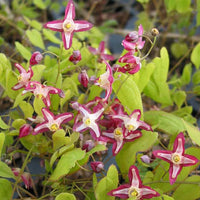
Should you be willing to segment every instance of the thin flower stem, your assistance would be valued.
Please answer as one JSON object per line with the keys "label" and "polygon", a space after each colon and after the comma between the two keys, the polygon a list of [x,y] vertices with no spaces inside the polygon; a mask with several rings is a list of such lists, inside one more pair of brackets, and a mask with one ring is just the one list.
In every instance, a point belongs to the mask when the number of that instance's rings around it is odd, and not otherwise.
{"label": "thin flower stem", "polygon": [[42,55],[47,54],[51,54],[58,58],[60,57],[56,54],[50,51],[46,51],[42,53]]}
{"label": "thin flower stem", "polygon": [[92,170],[89,170],[83,167],[77,162],[76,163],[79,167],[85,171],[91,172],[90,171]]}
{"label": "thin flower stem", "polygon": [[90,199],[88,195],[75,183],[74,182],[74,186],[88,199]]}
{"label": "thin flower stem", "polygon": [[58,71],[55,84],[57,84],[58,79],[61,72],[60,65],[60,61],[63,51],[63,44],[62,43],[60,49],[61,49],[59,57],[57,58],[58,60]]}

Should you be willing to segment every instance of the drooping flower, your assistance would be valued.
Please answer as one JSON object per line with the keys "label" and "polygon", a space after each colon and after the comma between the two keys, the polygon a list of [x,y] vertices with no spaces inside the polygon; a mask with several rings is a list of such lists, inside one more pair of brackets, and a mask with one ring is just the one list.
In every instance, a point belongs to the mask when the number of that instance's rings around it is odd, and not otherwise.
{"label": "drooping flower", "polygon": [[133,132],[137,130],[138,128],[143,129],[148,131],[152,131],[152,130],[151,126],[144,122],[140,120],[141,116],[141,112],[138,108],[137,110],[134,110],[129,116],[124,113],[124,114],[113,115],[112,118],[117,119],[121,119],[123,121],[124,125],[127,130],[126,129],[125,135],[128,135],[129,132]]}
{"label": "drooping flower", "polygon": [[134,74],[140,70],[141,68],[141,62],[139,57],[134,56],[132,52],[128,52],[128,53],[121,57],[120,56],[119,62],[122,63],[126,63],[126,65],[122,67],[118,67],[116,70],[116,71],[124,73],[127,72],[130,74]]}
{"label": "drooping flower", "polygon": [[126,50],[131,51],[137,51],[137,49],[142,49],[144,47],[145,41],[142,40],[143,30],[143,29],[142,25],[139,25],[138,29],[138,33],[137,31],[129,32],[131,33],[127,34],[125,38],[122,42],[122,44]]}
{"label": "drooping flower", "polygon": [[87,73],[86,70],[82,70],[78,77],[79,82],[84,86],[82,87],[87,87],[88,86],[89,78]]}
{"label": "drooping flower", "polygon": [[25,137],[26,136],[32,133],[33,131],[33,129],[31,125],[29,124],[24,124],[24,125],[20,127],[19,134],[19,138]]}
{"label": "drooping flower", "polygon": [[35,97],[40,98],[43,100],[44,104],[48,107],[50,107],[51,104],[50,99],[50,94],[57,94],[61,97],[63,98],[64,96],[64,94],[62,90],[51,86],[47,86],[42,84],[41,83],[36,81],[32,81],[31,83],[30,81],[23,92],[23,94],[24,94],[30,91],[31,92],[33,93]]}
{"label": "drooping flower", "polygon": [[32,65],[35,65],[40,63],[43,58],[43,55],[38,51],[37,51],[33,53],[29,62],[31,66]]}
{"label": "drooping flower", "polygon": [[27,86],[27,85],[31,79],[33,75],[33,72],[31,67],[30,66],[27,72],[21,65],[16,63],[15,66],[19,72],[21,74],[18,77],[18,83],[14,86],[12,88],[13,90],[17,90]]}
{"label": "drooping flower", "polygon": [[73,62],[73,64],[77,64],[81,59],[81,54],[79,50],[75,50],[75,52],[74,50],[72,54],[69,58],[69,61]]}
{"label": "drooping flower", "polygon": [[114,156],[117,155],[122,148],[125,142],[129,142],[133,141],[138,138],[142,136],[142,133],[140,131],[136,131],[133,133],[127,133],[129,134],[125,135],[126,129],[124,127],[120,127],[120,126],[112,130],[103,131],[102,133],[102,137],[101,135],[100,140],[108,142],[113,144],[112,148],[112,152]]}
{"label": "drooping flower", "polygon": [[88,129],[90,129],[90,132],[92,136],[94,139],[98,139],[100,136],[100,130],[98,125],[97,122],[103,113],[104,109],[104,108],[101,109],[95,112],[91,113],[91,111],[89,109],[84,106],[80,104],[77,104],[80,106],[76,109],[80,112],[76,117],[74,123],[73,130],[77,132],[82,132]]}
{"label": "drooping flower", "polygon": [[97,173],[102,172],[100,171],[104,170],[104,166],[103,162],[97,161],[93,161],[95,162],[91,162],[90,165],[93,171]]}
{"label": "drooping flower", "polygon": [[97,49],[90,46],[88,48],[91,53],[98,56],[98,62],[100,62],[100,63],[104,61],[104,60],[108,60],[111,61],[115,59],[114,56],[110,55],[105,53],[105,42],[103,41],[101,41],[98,48]]}
{"label": "drooping flower", "polygon": [[82,20],[74,20],[75,16],[75,6],[73,1],[71,0],[69,0],[65,10],[65,15],[64,20],[57,20],[49,22],[44,25],[45,28],[48,28],[54,31],[57,31],[62,33],[62,41],[63,39],[65,49],[69,49],[70,48],[72,44],[72,40],[74,32],[86,31],[87,30],[91,29],[93,25],[90,23],[86,21]]}
{"label": "drooping flower", "polygon": [[106,72],[99,77],[96,82],[95,85],[97,85],[101,87],[106,90],[106,94],[104,100],[105,101],[107,101],[110,96],[112,92],[112,84],[114,80],[112,73],[112,70],[110,65],[104,60],[104,61],[106,64]]}
{"label": "drooping flower", "polygon": [[183,167],[194,165],[198,162],[200,161],[195,157],[184,153],[185,151],[184,147],[185,139],[183,133],[181,133],[183,132],[179,133],[175,140],[174,144],[173,149],[172,151],[164,150],[159,150],[153,151],[153,154],[154,156],[166,161],[169,163],[170,163],[169,174],[169,178],[171,186],[176,181],[177,177],[180,173]]}
{"label": "drooping flower", "polygon": [[128,173],[129,181],[130,183],[119,186],[118,188],[113,190],[108,193],[108,195],[113,196],[115,196],[124,199],[132,198],[136,200],[151,199],[149,198],[160,196],[160,194],[154,190],[147,186],[142,185],[142,182],[139,175],[139,172],[136,166],[131,166],[129,169],[129,175]]}
{"label": "drooping flower", "polygon": [[49,130],[53,132],[54,132],[61,128],[61,124],[65,123],[73,119],[73,114],[71,113],[65,113],[54,116],[55,115],[46,108],[42,108],[42,112],[44,117],[44,122],[41,123],[36,126],[33,133],[31,134],[35,135],[39,133],[41,133]]}

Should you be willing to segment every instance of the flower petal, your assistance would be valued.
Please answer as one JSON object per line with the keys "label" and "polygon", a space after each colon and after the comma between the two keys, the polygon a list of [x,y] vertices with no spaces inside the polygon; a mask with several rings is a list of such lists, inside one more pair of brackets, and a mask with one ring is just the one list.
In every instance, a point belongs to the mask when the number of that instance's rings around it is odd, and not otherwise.
{"label": "flower petal", "polygon": [[173,185],[176,180],[178,175],[181,171],[182,167],[181,165],[171,164],[170,165],[169,174],[169,178],[171,186],[172,185],[172,183]]}
{"label": "flower petal", "polygon": [[76,20],[75,22],[74,20],[75,27],[74,31],[77,32],[89,30],[94,26],[92,24],[86,21],[82,20]]}
{"label": "flower petal", "polygon": [[44,24],[44,28],[48,28],[54,31],[62,32],[63,30],[63,20],[53,20],[55,21],[46,22],[48,23]]}
{"label": "flower petal", "polygon": [[42,108],[42,112],[45,120],[48,121],[52,122],[53,120],[54,122],[54,117],[53,113],[50,112],[49,109],[45,108]]}
{"label": "flower petal", "polygon": [[129,174],[128,175],[131,186],[131,187],[135,187],[138,188],[142,186],[142,184],[139,174],[139,172],[136,166],[132,165],[129,170]]}
{"label": "flower petal", "polygon": [[64,19],[69,19],[70,20],[75,18],[75,6],[72,0],[69,0],[69,1],[66,7],[65,11],[65,15]]}
{"label": "flower petal", "polygon": [[142,188],[140,188],[142,200],[143,198],[146,199],[151,199],[153,197],[160,196],[160,194],[154,190],[147,186],[142,186]]}
{"label": "flower petal", "polygon": [[195,157],[190,155],[184,154],[186,155],[182,156],[181,164],[184,166],[189,166],[194,165],[200,161]]}
{"label": "flower petal", "polygon": [[118,187],[118,188],[113,190],[108,193],[108,195],[113,196],[114,196],[124,199],[128,199],[129,198],[128,193],[130,186],[129,184],[125,184]]}
{"label": "flower petal", "polygon": [[184,154],[184,148],[185,140],[184,135],[182,132],[178,134],[175,140],[174,145],[173,152],[175,152],[182,155]]}
{"label": "flower petal", "polygon": [[155,150],[157,151],[153,151],[153,154],[154,156],[166,161],[170,163],[172,163],[171,159],[172,161],[172,152],[171,151],[163,150]]}
{"label": "flower petal", "polygon": [[63,39],[65,49],[69,49],[70,48],[72,44],[73,32],[62,32],[62,41]]}

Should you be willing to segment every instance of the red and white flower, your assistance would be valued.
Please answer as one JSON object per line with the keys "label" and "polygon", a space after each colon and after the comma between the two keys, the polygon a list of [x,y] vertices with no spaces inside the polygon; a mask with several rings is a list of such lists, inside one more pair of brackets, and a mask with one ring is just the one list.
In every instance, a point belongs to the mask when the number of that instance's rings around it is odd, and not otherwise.
{"label": "red and white flower", "polygon": [[41,123],[36,126],[33,133],[31,134],[35,135],[39,133],[41,133],[49,130],[53,132],[54,132],[60,129],[61,128],[61,124],[65,123],[73,119],[73,114],[71,113],[65,113],[54,116],[55,115],[46,108],[42,108],[42,112],[44,117],[44,122]]}
{"label": "red and white flower", "polygon": [[86,31],[87,30],[91,29],[93,25],[90,23],[86,21],[82,20],[74,20],[75,16],[75,6],[73,1],[71,0],[69,0],[69,1],[65,10],[65,16],[63,20],[56,20],[49,22],[44,25],[45,28],[48,28],[54,31],[57,31],[62,33],[62,41],[63,39],[65,49],[69,49],[70,48],[72,44],[72,40],[74,32]]}
{"label": "red and white flower", "polygon": [[184,153],[185,149],[184,148],[185,139],[183,133],[181,133],[183,132],[179,133],[175,140],[174,144],[173,149],[172,151],[164,150],[159,150],[153,151],[153,155],[169,163],[170,163],[169,174],[169,178],[171,186],[176,181],[177,177],[180,173],[183,167],[194,165],[198,163],[200,161],[195,157]]}
{"label": "red and white flower", "polygon": [[152,197],[156,197],[161,195],[160,194],[154,190],[147,186],[142,185],[142,181],[141,181],[137,167],[133,166],[131,166],[129,170],[129,175],[128,173],[129,181],[130,183],[119,186],[118,188],[113,190],[108,193],[108,195],[113,196],[115,196],[124,199],[132,198],[136,200],[151,199]]}

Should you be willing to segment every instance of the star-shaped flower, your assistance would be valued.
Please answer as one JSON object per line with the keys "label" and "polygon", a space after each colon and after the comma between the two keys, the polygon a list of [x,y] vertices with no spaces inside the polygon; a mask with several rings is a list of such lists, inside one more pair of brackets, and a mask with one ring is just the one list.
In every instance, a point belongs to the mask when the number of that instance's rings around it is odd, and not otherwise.
{"label": "star-shaped flower", "polygon": [[141,115],[141,111],[138,109],[136,110],[135,110],[129,115],[131,116],[129,116],[125,114],[123,114],[113,115],[112,118],[116,119],[120,119],[122,120],[124,124],[126,129],[127,129],[125,133],[125,135],[128,135],[129,132],[133,132],[137,130],[138,128],[143,129],[148,131],[152,131],[152,130],[151,126],[144,122],[140,120]]}
{"label": "star-shaped flower", "polygon": [[42,112],[44,117],[44,122],[41,123],[36,126],[33,133],[31,134],[35,135],[39,133],[41,133],[49,130],[53,132],[54,132],[61,128],[61,124],[65,123],[73,119],[73,114],[71,113],[65,113],[54,116],[54,115],[50,110],[46,108],[42,108]]}
{"label": "star-shaped flower", "polygon": [[86,31],[87,30],[91,29],[93,25],[90,23],[86,21],[82,20],[74,20],[75,16],[75,6],[73,1],[71,0],[69,0],[69,1],[65,10],[65,15],[64,20],[56,20],[49,22],[44,25],[45,28],[48,28],[54,31],[57,31],[62,33],[62,41],[63,39],[65,49],[69,49],[70,48],[72,44],[72,40],[74,32]]}
{"label": "star-shaped flower", "polygon": [[174,144],[173,149],[172,151],[164,150],[159,150],[153,151],[153,154],[154,156],[166,161],[169,163],[170,163],[169,174],[169,178],[171,186],[176,181],[177,177],[181,171],[183,167],[194,165],[199,161],[196,157],[189,155],[184,153],[185,149],[184,148],[185,139],[183,133],[181,133],[183,132],[179,133],[175,140]]}
{"label": "star-shaped flower", "polygon": [[113,190],[108,193],[108,195],[113,196],[115,196],[124,199],[132,198],[132,199],[136,200],[151,199],[149,198],[160,196],[160,194],[154,190],[147,186],[142,185],[142,181],[141,181],[137,167],[133,166],[131,166],[129,170],[129,175],[128,173],[129,181],[130,183],[119,186],[118,188]]}
{"label": "star-shaped flower", "polygon": [[103,41],[101,41],[98,48],[97,49],[90,46],[88,48],[91,53],[98,56],[98,62],[100,62],[100,63],[104,61],[102,60],[107,60],[111,61],[114,60],[114,56],[110,55],[105,53],[105,42]]}
{"label": "star-shaped flower", "polygon": [[104,60],[104,61],[106,64],[106,69],[107,69],[105,73],[101,75],[100,76],[96,81],[95,85],[97,85],[101,87],[106,90],[106,94],[104,100],[105,101],[107,101],[110,96],[112,92],[112,84],[114,80],[112,73],[112,70],[110,65]]}
{"label": "star-shaped flower", "polygon": [[16,63],[15,66],[19,72],[21,74],[18,77],[18,83],[14,86],[12,88],[13,90],[17,90],[27,86],[27,85],[31,79],[33,75],[33,72],[31,67],[30,66],[27,72],[21,65]]}
{"label": "star-shaped flower", "polygon": [[48,94],[57,94],[61,97],[63,98],[64,96],[64,94],[62,90],[51,86],[47,86],[42,84],[41,83],[36,81],[32,81],[31,83],[30,81],[23,92],[23,94],[29,92],[29,91],[33,93],[35,97],[40,98],[43,100],[44,104],[48,107],[50,107],[51,104],[50,99],[50,95]]}
{"label": "star-shaped flower", "polygon": [[114,156],[117,155],[122,148],[125,142],[129,142],[133,141],[138,138],[142,136],[142,133],[139,131],[135,131],[134,133],[130,133],[127,135],[125,135],[125,133],[126,129],[124,127],[120,127],[120,126],[112,130],[108,130],[104,132],[102,132],[102,137],[101,135],[100,140],[110,143],[113,143],[112,150],[112,152]]}
{"label": "star-shaped flower", "polygon": [[103,113],[104,109],[105,108],[102,108],[99,110],[93,113],[87,108],[84,106],[80,104],[79,105],[78,109],[76,106],[76,108],[80,113],[76,116],[73,128],[74,131],[78,132],[82,132],[88,129],[90,129],[90,132],[92,136],[94,139],[98,139],[100,136],[100,130],[98,125],[96,121],[100,118]]}

